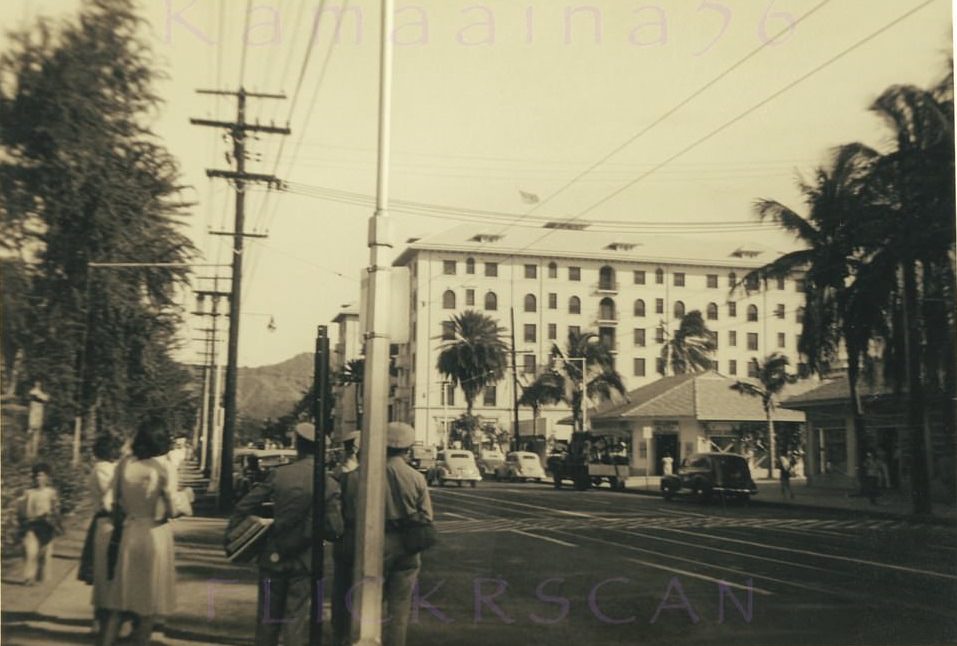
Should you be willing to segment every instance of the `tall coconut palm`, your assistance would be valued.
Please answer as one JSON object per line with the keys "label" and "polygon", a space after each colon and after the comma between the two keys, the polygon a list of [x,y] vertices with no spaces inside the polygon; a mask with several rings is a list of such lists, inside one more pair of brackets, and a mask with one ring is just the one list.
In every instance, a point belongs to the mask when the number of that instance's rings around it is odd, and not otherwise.
{"label": "tall coconut palm", "polygon": [[361,428],[362,424],[362,396],[364,377],[364,359],[358,358],[347,361],[343,367],[336,375],[336,381],[339,386],[354,386],[354,399],[356,428]]}
{"label": "tall coconut palm", "polygon": [[798,376],[787,373],[789,358],[779,353],[773,353],[762,362],[758,362],[758,368],[757,383],[739,380],[729,387],[740,394],[760,398],[766,415],[768,428],[768,477],[773,479],[773,466],[776,455],[775,442],[775,434],[773,414],[777,396],[787,384],[795,382]]}
{"label": "tall coconut palm", "polygon": [[519,405],[531,408],[534,420],[538,419],[542,406],[556,404],[564,399],[564,382],[562,376],[556,372],[550,370],[538,375],[532,383],[522,389],[522,393],[518,401]]}
{"label": "tall coconut palm", "polygon": [[662,347],[659,371],[663,376],[667,374],[669,367],[673,374],[684,374],[688,372],[697,372],[709,370],[712,364],[712,358],[716,345],[711,332],[707,327],[699,310],[693,310],[682,317],[678,330],[674,334]]}
{"label": "tall coconut palm", "polygon": [[572,408],[574,429],[583,432],[582,406],[588,404],[584,399],[602,401],[610,399],[616,394],[623,395],[627,392],[621,377],[614,367],[614,359],[610,350],[595,333],[571,331],[564,351],[555,343],[552,349],[552,356],[556,366],[556,373],[562,380],[563,398]]}
{"label": "tall coconut palm", "polygon": [[469,310],[453,316],[449,321],[453,338],[441,345],[436,368],[439,373],[448,378],[453,387],[461,387],[466,400],[467,410],[467,418],[471,420],[474,400],[483,389],[496,383],[503,378],[507,362],[507,346],[502,337],[503,330],[495,320],[477,311]]}

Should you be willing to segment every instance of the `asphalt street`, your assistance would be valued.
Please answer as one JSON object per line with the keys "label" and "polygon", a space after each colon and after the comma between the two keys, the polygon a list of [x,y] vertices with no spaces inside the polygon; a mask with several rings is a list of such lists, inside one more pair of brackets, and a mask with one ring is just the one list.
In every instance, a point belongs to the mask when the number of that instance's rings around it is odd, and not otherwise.
{"label": "asphalt street", "polygon": [[953,528],[852,516],[845,513],[813,512],[742,504],[710,505],[595,489],[584,492],[556,490],[545,484],[505,484],[482,482],[478,488],[438,487],[431,488],[442,544],[423,557],[419,608],[409,632],[410,643],[503,644],[619,643],[666,644],[846,645],[941,644],[957,642],[957,533]]}

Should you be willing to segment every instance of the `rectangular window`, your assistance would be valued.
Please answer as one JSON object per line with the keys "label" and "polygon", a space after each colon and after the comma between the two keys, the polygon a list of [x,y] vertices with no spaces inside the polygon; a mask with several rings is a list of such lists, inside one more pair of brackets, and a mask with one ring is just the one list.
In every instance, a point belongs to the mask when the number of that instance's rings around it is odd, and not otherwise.
{"label": "rectangular window", "polygon": [[786,348],[786,337],[785,333],[777,333],[777,342],[778,348]]}
{"label": "rectangular window", "polygon": [[535,355],[529,354],[525,354],[523,357],[523,373],[527,375],[534,375],[536,372],[536,359]]}
{"label": "rectangular window", "polygon": [[728,316],[731,317],[736,317],[736,302],[728,302]]}
{"label": "rectangular window", "polygon": [[557,293],[548,293],[548,308],[553,310],[557,308]]}
{"label": "rectangular window", "polygon": [[775,313],[776,317],[783,320],[785,317],[785,304],[779,304],[776,306]]}
{"label": "rectangular window", "polygon": [[665,332],[663,327],[656,327],[655,339],[656,343],[660,344],[664,343]]}
{"label": "rectangular window", "polygon": [[646,284],[646,276],[645,271],[641,270],[635,270],[633,273],[633,278],[634,284],[641,285]]}
{"label": "rectangular window", "polygon": [[795,279],[795,291],[802,293],[805,292],[806,287],[804,279]]}
{"label": "rectangular window", "polygon": [[537,265],[526,264],[524,267],[524,274],[526,279],[533,279],[537,278]]}
{"label": "rectangular window", "polygon": [[784,290],[785,288],[785,278],[783,277],[778,277],[776,280],[776,286],[777,290]]}
{"label": "rectangular window", "polygon": [[749,274],[746,278],[745,283],[745,287],[747,291],[757,291],[760,287],[760,279],[757,275],[753,275]]}
{"label": "rectangular window", "polygon": [[665,363],[663,358],[659,357],[656,360],[656,370],[658,374],[664,374],[665,368]]}
{"label": "rectangular window", "polygon": [[640,377],[644,377],[646,375],[645,358],[635,358],[633,361],[633,368],[634,376]]}
{"label": "rectangular window", "polygon": [[758,351],[758,333],[747,333],[747,349],[750,351]]}
{"label": "rectangular window", "polygon": [[655,302],[655,308],[656,314],[664,314],[664,300],[658,297]]}
{"label": "rectangular window", "polygon": [[548,265],[548,277],[551,279],[557,278],[557,264],[553,262]]}
{"label": "rectangular window", "polygon": [[731,330],[728,334],[729,346],[732,347],[737,347],[737,335],[736,331]]}
{"label": "rectangular window", "polygon": [[748,362],[748,377],[754,378],[758,378],[758,364],[756,360],[752,360]]}
{"label": "rectangular window", "polygon": [[485,262],[485,276],[490,277],[498,277],[498,263]]}
{"label": "rectangular window", "polygon": [[718,275],[714,274],[707,274],[707,288],[718,288]]}
{"label": "rectangular window", "polygon": [[569,267],[569,281],[581,281],[581,267]]}
{"label": "rectangular window", "polygon": [[443,390],[443,395],[444,399],[442,405],[455,406],[455,388],[451,384],[447,384]]}
{"label": "rectangular window", "polygon": [[730,360],[728,366],[728,374],[731,375],[736,375],[737,373],[737,364],[736,360]]}
{"label": "rectangular window", "polygon": [[708,336],[712,342],[714,349],[718,349],[719,345],[718,333],[716,331],[712,331],[708,330],[707,332]]}
{"label": "rectangular window", "polygon": [[443,263],[443,275],[456,275],[456,261],[452,260],[444,260]]}
{"label": "rectangular window", "polygon": [[442,340],[455,340],[454,325],[451,321],[443,321],[442,324]]}
{"label": "rectangular window", "polygon": [[466,306],[475,306],[475,289],[466,289]]}
{"label": "rectangular window", "polygon": [[569,326],[568,328],[569,336],[576,335],[580,335],[580,326]]}
{"label": "rectangular window", "polygon": [[659,268],[655,272],[655,284],[664,284],[664,274],[663,270]]}
{"label": "rectangular window", "polygon": [[646,344],[646,333],[645,329],[634,329],[634,345],[640,347],[644,347]]}
{"label": "rectangular window", "polygon": [[536,335],[536,324],[524,324],[524,338],[525,342],[534,342],[537,340]]}
{"label": "rectangular window", "polygon": [[685,286],[685,274],[682,272],[676,272],[673,274],[674,280],[674,286],[681,287]]}
{"label": "rectangular window", "polygon": [[487,386],[484,391],[483,396],[483,405],[487,407],[492,407],[496,406],[496,388],[493,384],[493,386]]}
{"label": "rectangular window", "polygon": [[557,340],[557,325],[551,322],[548,326],[548,340]]}

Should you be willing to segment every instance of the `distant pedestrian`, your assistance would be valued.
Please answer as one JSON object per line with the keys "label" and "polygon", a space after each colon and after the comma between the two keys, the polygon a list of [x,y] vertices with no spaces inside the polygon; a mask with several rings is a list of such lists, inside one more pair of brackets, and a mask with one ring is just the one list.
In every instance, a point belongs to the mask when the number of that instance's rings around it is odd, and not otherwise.
{"label": "distant pedestrian", "polygon": [[779,472],[781,492],[782,498],[787,498],[794,499],[794,494],[791,488],[790,481],[794,464],[787,453],[781,453],[779,460]]}
{"label": "distant pedestrian", "polygon": [[868,498],[872,505],[876,505],[880,491],[881,465],[872,451],[867,451],[864,463],[864,493]]}
{"label": "distant pedestrian", "polygon": [[[404,646],[411,608],[412,592],[417,580],[421,562],[419,553],[410,553],[405,547],[400,527],[404,519],[417,516],[432,520],[433,514],[431,501],[424,476],[408,464],[408,453],[414,442],[416,432],[410,425],[393,421],[387,427],[386,498],[386,523],[384,539],[383,578],[383,623],[382,645],[387,646]],[[354,471],[345,478],[343,509],[346,526],[345,541],[354,540],[357,519],[358,497],[358,471]]]}
{"label": "distant pedestrian", "polygon": [[[304,422],[296,425],[297,461],[272,469],[268,476],[238,502],[228,525],[227,532],[251,515],[260,515],[263,503],[274,503],[274,518],[259,556],[259,583],[255,635],[255,646],[273,646],[278,644],[281,636],[284,644],[290,646],[308,643],[312,577],[311,566],[314,450],[316,429],[313,424]],[[335,540],[342,536],[342,522],[338,484],[327,474],[326,483],[326,518],[322,539]]]}
{"label": "distant pedestrian", "polygon": [[663,475],[673,475],[673,464],[674,460],[670,453],[665,453],[661,461],[662,465],[662,471]]}
{"label": "distant pedestrian", "polygon": [[132,455],[121,460],[116,469],[113,485],[114,523],[122,518],[122,525],[113,529],[122,535],[114,557],[110,556],[111,546],[107,548],[108,552],[107,577],[111,579],[106,603],[111,611],[99,643],[110,646],[116,641],[122,615],[135,614],[134,644],[147,645],[157,619],[172,614],[176,607],[174,538],[172,528],[168,521],[184,513],[176,504],[177,477],[166,456],[170,448],[169,436],[161,421],[152,420],[141,424],[131,444]]}
{"label": "distant pedestrian", "polygon": [[18,513],[22,545],[24,551],[23,584],[29,586],[39,582],[49,581],[52,575],[52,568],[55,536],[63,534],[60,520],[59,499],[57,490],[52,486],[52,471],[48,464],[38,463],[32,467],[33,487],[26,490],[18,505]]}

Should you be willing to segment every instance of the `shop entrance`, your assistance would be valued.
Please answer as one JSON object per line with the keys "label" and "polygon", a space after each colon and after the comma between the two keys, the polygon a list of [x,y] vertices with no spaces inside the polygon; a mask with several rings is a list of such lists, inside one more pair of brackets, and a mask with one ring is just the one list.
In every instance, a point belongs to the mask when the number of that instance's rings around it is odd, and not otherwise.
{"label": "shop entrance", "polygon": [[673,464],[673,471],[676,470],[680,463],[679,448],[679,439],[677,434],[655,434],[654,439],[654,460],[655,458],[654,473],[657,475],[663,475],[663,471],[662,458],[669,454],[674,459]]}

